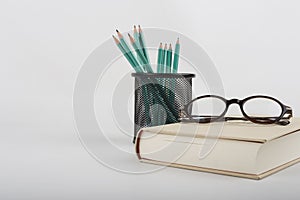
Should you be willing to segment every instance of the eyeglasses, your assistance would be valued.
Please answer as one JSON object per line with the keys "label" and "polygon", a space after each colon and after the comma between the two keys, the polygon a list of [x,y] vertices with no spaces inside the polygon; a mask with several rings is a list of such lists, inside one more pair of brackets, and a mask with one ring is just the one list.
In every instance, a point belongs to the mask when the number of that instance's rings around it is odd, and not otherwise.
{"label": "eyeglasses", "polygon": [[[290,123],[289,120],[292,116],[292,111],[291,107],[285,105],[273,97],[261,95],[251,96],[241,100],[237,99],[232,99],[228,100],[220,96],[214,95],[204,95],[196,98],[191,101],[182,108],[180,114],[180,121],[185,122],[191,122],[206,123],[218,121],[239,120],[248,120],[254,123],[263,124],[273,124],[286,125]],[[225,117],[229,107],[232,104],[238,104],[243,115],[243,117]]]}

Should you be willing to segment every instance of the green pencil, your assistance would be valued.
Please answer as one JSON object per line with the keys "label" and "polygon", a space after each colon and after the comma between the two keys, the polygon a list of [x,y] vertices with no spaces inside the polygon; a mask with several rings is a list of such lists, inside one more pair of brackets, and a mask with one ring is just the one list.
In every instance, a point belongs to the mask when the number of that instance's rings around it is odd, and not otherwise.
{"label": "green pencil", "polygon": [[[158,49],[157,67],[157,73],[163,73],[163,58],[164,60],[163,51],[163,46],[161,42]],[[164,117],[163,112],[161,110],[161,106],[155,102],[156,104],[157,115],[156,116],[157,122],[156,120],[156,125],[161,125],[163,123]],[[163,87],[163,80],[160,78],[157,79],[159,84],[158,87]]]}
{"label": "green pencil", "polygon": [[162,73],[166,73],[166,60],[167,52],[166,54],[167,50],[167,44],[165,44],[162,54],[162,71],[161,69]]}
{"label": "green pencil", "polygon": [[135,25],[134,26],[134,35],[133,33],[134,37],[134,38],[138,46],[140,47],[139,37],[139,33]]}
{"label": "green pencil", "polygon": [[172,71],[173,73],[177,73],[178,69],[179,56],[180,50],[180,46],[179,39],[178,37],[176,42],[175,49],[173,64],[173,68]]}
{"label": "green pencil", "polygon": [[170,43],[169,48],[167,51],[166,67],[166,73],[171,73],[172,59],[172,47]]}
{"label": "green pencil", "polygon": [[[126,51],[123,47],[118,39],[114,36],[112,36],[116,44],[122,53],[130,64],[134,69],[137,72],[143,72],[143,71],[142,67],[141,69],[137,61],[132,54],[132,56],[130,56],[131,52],[129,51],[130,52],[126,52]],[[131,58],[133,57],[134,59]]]}
{"label": "green pencil", "polygon": [[[119,38],[119,41],[124,50],[123,54],[125,55],[125,53],[126,52],[131,59],[135,64],[136,66],[140,66],[140,65],[136,58],[132,52],[132,51],[126,41],[121,33],[117,30],[116,31]],[[143,72],[144,71],[146,70],[142,68],[144,67],[141,67]]]}
{"label": "green pencil", "polygon": [[162,73],[162,64],[163,57],[162,53],[163,55],[162,43],[160,43],[158,51],[157,62],[157,73]]}
{"label": "green pencil", "polygon": [[148,53],[146,47],[144,36],[140,25],[138,25],[139,31],[139,40],[140,46],[142,49],[142,51],[145,57],[148,64],[150,63],[148,62],[150,62]]}
{"label": "green pencil", "polygon": [[[142,49],[140,45],[139,38],[139,33],[135,25],[134,26],[134,34],[133,35],[137,45],[139,49]],[[137,58],[140,64],[143,65],[141,58],[137,55]]]}
{"label": "green pencil", "polygon": [[[118,35],[118,36],[120,39],[120,41],[116,39],[113,35],[115,42],[125,57],[132,66],[136,72],[138,72],[143,73],[144,71],[143,69],[135,58],[131,51],[130,51],[128,46],[122,35],[119,31],[117,31]],[[145,109],[146,121],[148,125],[151,121],[149,118],[150,117],[149,115],[150,105],[145,100]],[[147,91],[147,87],[145,86],[143,87],[142,88],[142,92],[144,97],[146,97],[148,93]],[[121,39],[123,42],[124,46],[122,44]],[[125,48],[123,47],[125,46]],[[124,49],[126,48],[126,50]]]}
{"label": "green pencil", "polygon": [[144,67],[145,70],[146,68],[146,72],[153,73],[153,71],[151,67],[147,61],[143,53],[139,48],[136,43],[136,42],[132,36],[128,33],[128,35],[130,39],[131,43],[137,54],[137,56],[139,56],[141,60]]}
{"label": "green pencil", "polygon": [[129,46],[121,33],[117,30],[116,31],[119,38],[119,40],[122,46],[126,52],[132,52]]}

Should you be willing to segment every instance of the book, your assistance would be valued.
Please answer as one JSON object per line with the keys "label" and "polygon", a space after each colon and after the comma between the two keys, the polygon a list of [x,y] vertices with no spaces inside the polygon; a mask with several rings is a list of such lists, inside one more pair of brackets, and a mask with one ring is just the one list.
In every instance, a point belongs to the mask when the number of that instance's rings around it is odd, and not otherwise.
{"label": "book", "polygon": [[293,118],[288,126],[255,124],[250,122],[232,121],[222,123],[218,122],[205,124],[193,123],[178,123],[153,127],[144,128],[139,131],[137,135],[135,150],[140,161],[149,163],[200,171],[208,172],[254,179],[261,179],[300,161],[300,118]]}

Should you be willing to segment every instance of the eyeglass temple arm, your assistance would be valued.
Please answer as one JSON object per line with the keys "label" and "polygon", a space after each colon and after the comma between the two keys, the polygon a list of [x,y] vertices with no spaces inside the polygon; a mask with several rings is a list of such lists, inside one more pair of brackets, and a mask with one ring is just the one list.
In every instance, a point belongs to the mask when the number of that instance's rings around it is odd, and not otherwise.
{"label": "eyeglass temple arm", "polygon": [[[284,126],[289,124],[291,122],[288,120],[290,117],[290,115],[287,119],[283,118],[279,121],[274,124],[276,124]],[[224,117],[225,122],[226,121],[233,120],[239,120],[248,121],[248,119],[241,117]],[[261,120],[267,120],[267,119],[271,120],[275,120],[277,117],[252,117],[252,119]],[[283,119],[285,120],[282,120]]]}
{"label": "eyeglass temple arm", "polygon": [[[183,116],[178,119],[181,121],[186,120],[190,121],[189,120],[197,122],[203,121],[202,122],[206,121],[207,122],[211,121],[208,119],[218,118],[219,116],[199,115],[191,115],[190,117],[186,116]],[[243,117],[223,117],[218,120],[219,121],[223,121],[240,120],[247,121],[249,120]],[[291,115],[289,112],[290,115],[287,117],[283,118],[279,121],[274,124],[283,125],[288,125],[290,123],[288,119],[292,116]],[[274,120],[278,117],[253,117],[253,119],[260,120],[268,120],[266,119],[273,120]],[[196,119],[192,117],[197,117],[200,119]]]}
{"label": "eyeglass temple arm", "polygon": [[291,122],[289,120],[293,115],[292,108],[288,106],[285,106],[286,111],[285,112],[283,116],[279,122],[278,123],[278,124],[283,125],[287,125]]}
{"label": "eyeglass temple arm", "polygon": [[286,108],[286,112],[284,114],[283,119],[291,119],[289,118],[293,117],[293,115],[292,108],[288,106],[284,107]]}

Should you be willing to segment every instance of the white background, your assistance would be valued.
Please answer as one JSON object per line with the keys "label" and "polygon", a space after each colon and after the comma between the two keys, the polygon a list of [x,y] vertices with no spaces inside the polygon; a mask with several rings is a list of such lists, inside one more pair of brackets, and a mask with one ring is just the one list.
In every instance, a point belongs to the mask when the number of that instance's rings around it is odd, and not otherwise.
{"label": "white background", "polygon": [[256,93],[268,94],[276,97],[293,108],[295,115],[300,116],[299,70],[300,34],[300,3],[296,1],[261,0],[241,1],[237,0],[183,1],[174,0],[170,1],[78,1],[54,0],[50,1],[24,0],[1,0],[0,5],[0,85],[1,89],[0,114],[0,199],[87,199],[116,198],[129,199],[136,198],[157,199],[210,198],[250,199],[258,197],[280,199],[284,198],[297,199],[300,173],[300,164],[260,181],[254,181],[177,169],[165,169],[155,173],[143,175],[132,175],[116,172],[101,165],[84,150],[75,132],[72,109],[72,93],[77,74],[83,62],[98,45],[110,38],[116,28],[127,31],[135,24],[140,24],[144,27],[154,27],[175,30],[191,38],[204,48],[216,65],[223,82],[226,97],[244,97]]}

